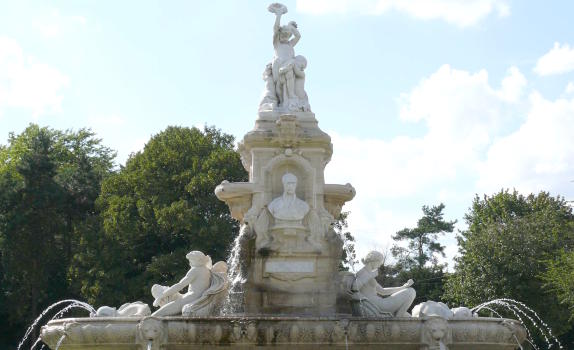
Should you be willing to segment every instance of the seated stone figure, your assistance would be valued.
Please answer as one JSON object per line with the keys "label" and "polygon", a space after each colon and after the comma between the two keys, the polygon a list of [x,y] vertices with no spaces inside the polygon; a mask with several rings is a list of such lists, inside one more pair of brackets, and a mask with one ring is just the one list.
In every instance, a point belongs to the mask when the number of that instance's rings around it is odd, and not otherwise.
{"label": "seated stone figure", "polygon": [[285,173],[282,178],[283,188],[284,190],[283,195],[272,200],[268,206],[268,209],[271,214],[276,220],[276,224],[287,223],[294,223],[301,224],[302,220],[309,211],[309,205],[304,201],[296,197],[297,177],[290,173]]}
{"label": "seated stone figure", "polygon": [[373,316],[409,317],[411,316],[407,311],[414,300],[416,293],[412,286],[414,280],[410,280],[401,287],[387,288],[383,288],[375,279],[378,275],[378,269],[381,265],[383,261],[383,256],[380,252],[372,251],[362,260],[365,266],[357,272],[349,292],[353,301],[353,315],[360,316]]}
{"label": "seated stone figure", "polygon": [[[160,308],[151,315],[154,316],[168,316],[181,315],[184,308],[191,309],[190,315],[197,311],[206,309],[211,310],[214,303],[220,301],[220,294],[227,290],[227,267],[224,262],[218,262],[212,269],[211,258],[198,251],[193,251],[185,255],[190,264],[190,269],[184,277],[177,283],[169,287],[158,285],[152,286],[152,294],[155,299],[153,306],[160,306]],[[187,287],[188,289],[186,293],[178,293]],[[192,306],[197,304],[202,307],[193,308]]]}
{"label": "seated stone figure", "polygon": [[229,284],[227,275],[228,269],[226,262],[222,261],[218,261],[211,269],[211,282],[209,288],[203,292],[202,296],[191,303],[184,305],[182,309],[182,316],[207,316],[216,314],[218,310],[222,305],[226,298],[228,293]]}

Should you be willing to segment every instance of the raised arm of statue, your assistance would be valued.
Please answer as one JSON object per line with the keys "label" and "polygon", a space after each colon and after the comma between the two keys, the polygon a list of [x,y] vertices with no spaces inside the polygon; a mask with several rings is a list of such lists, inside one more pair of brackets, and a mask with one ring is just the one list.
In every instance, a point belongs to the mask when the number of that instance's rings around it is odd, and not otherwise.
{"label": "raised arm of statue", "polygon": [[289,44],[293,47],[297,44],[301,37],[301,35],[297,27],[297,26],[296,22],[292,21],[287,25],[290,27],[293,37],[289,42]]}
{"label": "raised arm of statue", "polygon": [[274,44],[279,41],[279,36],[281,27],[280,24],[280,20],[282,15],[286,13],[287,13],[287,7],[282,4],[278,3],[273,3],[268,6],[268,11],[275,14],[276,16],[275,22],[273,28],[273,42]]}
{"label": "raised arm of statue", "polygon": [[280,19],[282,15],[280,14],[276,14],[276,17],[275,22],[273,28],[273,41],[274,45],[279,39],[280,27]]}

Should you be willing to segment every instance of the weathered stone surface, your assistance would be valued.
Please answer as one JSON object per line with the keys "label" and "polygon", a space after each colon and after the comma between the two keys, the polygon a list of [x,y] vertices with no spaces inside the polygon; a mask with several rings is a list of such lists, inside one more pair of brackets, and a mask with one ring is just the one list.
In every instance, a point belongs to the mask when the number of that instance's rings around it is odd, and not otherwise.
{"label": "weathered stone surface", "polygon": [[338,268],[342,251],[342,242],[330,227],[340,213],[343,205],[354,197],[356,190],[349,184],[344,185],[324,184],[324,170],[331,158],[332,148],[329,136],[320,130],[312,112],[292,112],[288,114],[272,111],[260,113],[253,130],[246,134],[239,147],[243,165],[249,173],[249,183],[234,183],[224,182],[215,189],[216,196],[228,204],[233,217],[241,222],[244,230],[252,232],[253,243],[245,254],[249,259],[246,267],[245,310],[248,314],[267,314],[328,316],[336,313],[336,300],[340,282]]}
{"label": "weathered stone surface", "polygon": [[53,350],[65,329],[66,337],[62,343],[61,350],[97,349],[101,350],[122,349],[147,349],[148,343],[152,349],[177,350],[237,346],[247,349],[251,348],[264,349],[290,348],[295,345],[300,349],[316,349],[348,346],[353,349],[377,348],[382,349],[437,349],[440,343],[448,350],[478,350],[482,349],[497,350],[509,350],[517,348],[517,341],[525,340],[525,330],[516,321],[496,318],[477,318],[461,320],[446,320],[440,317],[416,318],[405,318],[275,317],[253,316],[248,318],[240,317],[167,317],[161,318],[149,317],[140,319],[128,318],[80,318],[52,321],[42,329],[42,338]]}

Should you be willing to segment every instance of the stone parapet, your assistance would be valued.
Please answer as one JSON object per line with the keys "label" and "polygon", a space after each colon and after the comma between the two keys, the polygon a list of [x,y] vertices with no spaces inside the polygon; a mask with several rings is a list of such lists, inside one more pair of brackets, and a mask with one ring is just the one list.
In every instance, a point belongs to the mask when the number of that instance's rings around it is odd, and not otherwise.
{"label": "stone parapet", "polygon": [[[161,349],[165,350],[204,349],[239,346],[243,349],[286,349],[296,345],[298,349],[328,349],[347,346],[351,349],[391,349],[410,350],[439,349],[437,341],[441,341],[445,350],[513,350],[525,339],[526,331],[517,321],[497,318],[477,318],[446,320],[439,317],[415,318],[368,318],[346,317],[278,317],[262,316],[238,317],[228,316],[224,317],[102,318],[74,318],[52,321],[42,328],[41,338],[53,350],[65,333],[59,350],[96,349],[100,350],[137,349]],[[438,340],[433,337],[437,330],[436,325],[446,325]]]}

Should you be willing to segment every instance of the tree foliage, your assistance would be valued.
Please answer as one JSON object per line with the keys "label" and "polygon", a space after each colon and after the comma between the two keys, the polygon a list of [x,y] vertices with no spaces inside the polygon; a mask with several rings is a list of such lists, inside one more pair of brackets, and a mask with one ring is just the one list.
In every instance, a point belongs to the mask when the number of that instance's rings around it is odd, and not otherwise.
{"label": "tree foliage", "polygon": [[[516,192],[502,191],[492,196],[476,197],[465,219],[468,227],[458,238],[460,256],[456,260],[456,272],[448,279],[445,289],[445,298],[456,304],[471,306],[497,298],[511,298],[525,303],[538,312],[553,328],[559,334],[571,330],[572,325],[567,323],[568,313],[560,304],[558,296],[545,286],[545,277],[549,261],[554,261],[554,256],[564,248],[571,251],[574,240],[574,217],[572,211],[563,198],[551,196],[545,192],[524,196]],[[562,265],[550,265],[550,270],[560,273]]]}
{"label": "tree foliage", "polygon": [[118,305],[128,300],[142,300],[149,301],[151,284],[156,283],[170,284],[184,275],[188,267],[184,256],[191,250],[200,250],[211,256],[214,261],[226,259],[231,243],[238,230],[238,223],[232,219],[224,202],[218,200],[214,193],[215,187],[224,180],[233,181],[247,181],[247,175],[234,148],[232,136],[225,134],[214,128],[207,127],[202,131],[196,128],[170,127],[152,137],[143,150],[132,156],[118,173],[104,181],[98,202],[105,234],[91,238],[85,255],[78,257],[77,273],[85,278],[82,285],[82,293],[90,302],[98,304]]}
{"label": "tree foliage", "polygon": [[413,305],[428,300],[440,300],[443,293],[444,265],[439,264],[435,255],[439,254],[444,257],[444,247],[437,241],[440,235],[453,232],[456,221],[445,221],[443,211],[445,207],[442,203],[435,206],[422,206],[423,216],[419,219],[415,228],[405,228],[397,232],[392,238],[396,241],[407,241],[407,247],[394,245],[391,250],[392,254],[397,260],[395,265],[389,267],[383,272],[387,274],[386,279],[395,285],[399,285],[410,279],[414,279],[417,296]]}
{"label": "tree foliage", "polygon": [[355,246],[355,239],[351,232],[348,229],[348,224],[347,219],[350,212],[341,212],[338,218],[333,225],[333,228],[338,236],[340,237],[343,243],[343,250],[341,259],[341,263],[339,267],[340,270],[348,270],[350,267],[354,272],[354,266],[358,263],[356,255]]}
{"label": "tree foliage", "polygon": [[542,273],[541,277],[547,283],[543,286],[549,289],[554,293],[555,293],[560,303],[569,308],[570,312],[570,321],[574,321],[574,247],[568,246],[559,251],[554,258],[547,260],[548,267],[546,272]]}
{"label": "tree foliage", "polygon": [[0,342],[11,343],[27,322],[36,317],[43,307],[59,299],[78,296],[67,273],[73,256],[77,251],[87,221],[94,216],[94,202],[98,195],[101,180],[111,172],[114,152],[103,146],[91,131],[83,129],[76,132],[68,131],[62,132],[32,124],[19,135],[10,134],[8,144],[0,149],[0,278],[2,328],[7,336]]}
{"label": "tree foliage", "polygon": [[408,241],[408,247],[406,248],[397,245],[393,246],[392,251],[394,257],[399,259],[399,263],[406,268],[410,268],[414,266],[421,270],[429,261],[436,265],[436,259],[434,259],[434,254],[440,254],[444,257],[444,248],[437,240],[439,235],[453,232],[455,221],[445,221],[443,217],[444,203],[437,206],[430,207],[426,205],[422,207],[423,217],[419,219],[415,228],[405,228],[399,231],[393,236],[393,240],[398,241]]}

